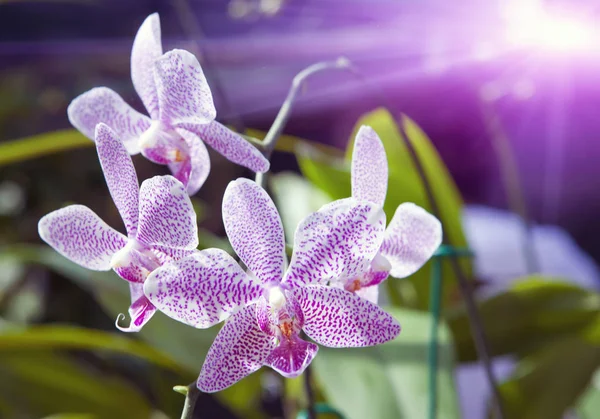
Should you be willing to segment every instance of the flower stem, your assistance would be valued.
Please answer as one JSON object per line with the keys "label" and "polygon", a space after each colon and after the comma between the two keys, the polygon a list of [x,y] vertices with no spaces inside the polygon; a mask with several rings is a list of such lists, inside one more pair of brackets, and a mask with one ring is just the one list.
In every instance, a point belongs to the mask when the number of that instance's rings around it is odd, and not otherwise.
{"label": "flower stem", "polygon": [[[299,72],[294,78],[291,86],[286,98],[281,107],[273,123],[260,146],[265,157],[269,160],[278,140],[282,133],[290,117],[294,103],[307,79],[317,73],[327,70],[334,70],[338,69],[345,70],[349,69],[351,64],[345,57],[340,57],[334,61],[324,61],[312,65]],[[257,184],[264,188],[266,183],[266,173],[257,173],[255,179]]]}
{"label": "flower stem", "polygon": [[174,386],[173,390],[186,396],[185,400],[184,405],[182,412],[181,419],[192,419],[196,403],[199,396],[200,392],[197,387],[195,382],[185,386]]}

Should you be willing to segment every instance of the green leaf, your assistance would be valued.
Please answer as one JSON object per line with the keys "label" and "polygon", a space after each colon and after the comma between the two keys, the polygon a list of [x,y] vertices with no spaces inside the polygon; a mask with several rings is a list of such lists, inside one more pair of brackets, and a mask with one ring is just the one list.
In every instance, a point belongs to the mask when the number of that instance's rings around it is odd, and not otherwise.
{"label": "green leaf", "polygon": [[4,142],[0,146],[0,167],[10,164],[18,163],[30,159],[68,150],[85,147],[91,147],[95,144],[76,130],[72,129],[63,130],[45,133],[25,138]]}
{"label": "green leaf", "polygon": [[[416,311],[389,308],[387,309],[402,325],[402,332],[394,341],[374,347],[351,349],[334,349],[321,347],[317,356],[313,362],[316,376],[327,399],[349,419],[375,418],[379,419],[420,418],[426,417],[429,399],[428,394],[428,368],[427,351],[432,318],[428,314]],[[439,330],[438,391],[438,418],[460,418],[453,376],[453,353],[451,336],[446,326],[442,323]]]}
{"label": "green leaf", "polygon": [[99,418],[147,419],[150,415],[151,409],[147,402],[137,391],[120,379],[103,372],[93,370],[63,356],[39,351],[17,351],[13,352],[4,352],[0,358],[0,394],[24,417],[40,417],[66,411],[89,413]]}
{"label": "green leaf", "polygon": [[27,328],[14,328],[0,332],[0,352],[38,349],[67,350],[79,349],[116,352],[137,357],[159,366],[178,372],[188,372],[185,368],[166,355],[141,342],[130,339],[121,335],[72,326],[36,326]]}
{"label": "green leaf", "polygon": [[[479,303],[479,310],[489,343],[491,355],[526,354],[550,343],[561,337],[575,333],[595,322],[600,311],[600,295],[595,292],[582,289],[569,283],[546,279],[540,276],[532,276],[521,280],[510,290]],[[468,319],[464,307],[447,312],[446,318],[453,334],[459,360],[463,362],[470,362],[477,359],[477,353],[472,340]]]}
{"label": "green leaf", "polygon": [[591,381],[592,381],[590,388],[586,392],[580,399],[578,403],[577,411],[580,419],[595,419],[600,411],[600,369],[597,369]]}
{"label": "green leaf", "polygon": [[[516,371],[510,380],[504,383],[500,387],[505,409],[508,417],[527,419],[561,419],[568,408],[574,405],[587,388],[594,373],[600,365],[600,349],[599,342],[592,342],[584,335],[573,335],[555,342],[524,358],[518,363]],[[600,320],[594,328],[600,328]]]}
{"label": "green leaf", "polygon": [[304,178],[292,172],[285,172],[270,176],[270,184],[274,200],[281,216],[287,243],[293,243],[294,235],[296,228],[301,221],[312,212],[316,211],[324,205],[330,202],[329,197],[322,191],[311,184]]}

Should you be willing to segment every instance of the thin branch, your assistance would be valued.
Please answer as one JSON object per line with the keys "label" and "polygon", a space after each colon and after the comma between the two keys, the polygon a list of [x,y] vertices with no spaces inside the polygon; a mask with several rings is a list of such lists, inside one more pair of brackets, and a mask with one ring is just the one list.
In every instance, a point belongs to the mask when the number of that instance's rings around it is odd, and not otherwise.
{"label": "thin branch", "polygon": [[[474,343],[479,357],[483,365],[486,376],[492,390],[495,418],[501,419],[505,418],[500,392],[491,365],[488,344],[482,320],[480,316],[465,274],[456,257],[450,257],[451,266],[457,278],[460,291],[464,299]],[[376,93],[379,99],[393,116],[404,143],[416,168],[417,172],[423,183],[424,189],[433,214],[444,224],[443,218],[428,178],[420,158],[405,132],[402,120],[397,117],[384,94],[379,87],[375,86],[355,67],[351,65],[351,71],[367,85],[371,85]],[[444,234],[444,245],[453,246],[448,236]]]}
{"label": "thin branch", "polygon": [[195,382],[185,386],[174,386],[173,390],[186,396],[183,409],[181,419],[193,419],[193,415],[196,403],[199,396],[200,392],[197,387]]}
{"label": "thin branch", "polygon": [[[261,149],[266,158],[270,159],[272,153],[275,148],[277,141],[281,135],[290,117],[295,102],[305,82],[313,75],[326,70],[348,70],[352,64],[343,56],[334,61],[326,61],[314,64],[299,72],[294,78],[288,94],[273,123],[261,145]],[[256,181],[260,186],[265,187],[266,181],[266,174],[257,173],[256,177]]]}
{"label": "thin branch", "polygon": [[305,392],[307,401],[307,419],[315,419],[317,418],[315,406],[315,395],[312,386],[312,372],[310,364],[305,370],[303,375],[304,385]]}

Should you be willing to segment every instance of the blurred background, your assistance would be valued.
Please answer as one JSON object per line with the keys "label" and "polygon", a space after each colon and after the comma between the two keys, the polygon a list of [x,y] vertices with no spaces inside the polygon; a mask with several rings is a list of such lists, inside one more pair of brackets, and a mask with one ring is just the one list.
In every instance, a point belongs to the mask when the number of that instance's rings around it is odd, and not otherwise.
{"label": "blurred background", "polygon": [[[123,227],[108,193],[94,148],[71,130],[65,111],[72,98],[96,86],[109,86],[139,111],[144,109],[131,84],[129,61],[133,38],[146,15],[160,13],[163,49],[186,48],[198,56],[212,88],[220,121],[258,137],[270,127],[296,73],[315,62],[347,57],[362,77],[338,70],[312,76],[298,99],[285,132],[288,136],[273,158],[272,188],[277,200],[295,199],[284,194],[290,184],[313,206],[346,195],[347,166],[338,167],[358,121],[374,122],[382,139],[408,136],[434,147],[420,155],[437,166],[427,168],[440,195],[441,213],[446,211],[456,245],[468,246],[476,253],[473,261],[463,260],[480,306],[510,418],[596,417],[600,409],[600,377],[592,375],[600,364],[599,337],[600,183],[600,117],[600,30],[597,26],[600,5],[597,1],[395,0],[56,0],[20,1],[0,0],[0,354],[0,418],[34,418],[61,414],[65,417],[177,417],[184,399],[170,388],[193,381],[215,332],[189,330],[159,314],[139,337],[115,333],[114,318],[128,307],[127,292],[114,274],[93,274],[73,266],[40,243],[36,222],[46,213],[74,202],[92,207],[110,226]],[[427,395],[424,353],[429,336],[414,336],[402,326],[415,351],[385,386],[396,390],[375,396],[368,394],[385,380],[372,372],[352,372],[350,366],[374,354],[358,351],[347,357],[323,350],[315,380],[318,396],[353,418],[424,418]],[[443,370],[438,417],[485,418],[489,390],[474,352],[459,290],[452,278],[446,288]],[[300,380],[281,380],[264,370],[220,395],[200,397],[197,418],[291,417],[305,402]],[[252,174],[211,152],[213,168],[207,183],[194,198],[200,222],[202,246],[227,247],[219,211],[224,188],[231,179]],[[388,302],[426,330],[429,271],[389,290]],[[134,159],[140,180],[167,171],[137,155]],[[410,198],[391,178],[388,195],[401,202]],[[338,186],[319,177],[328,168],[346,176]],[[401,113],[422,130],[396,127]],[[331,377],[356,383],[343,392]],[[396,361],[375,355],[384,370]],[[428,207],[422,191],[413,201]],[[397,171],[410,170],[399,156]],[[374,110],[385,106],[392,119]]]}

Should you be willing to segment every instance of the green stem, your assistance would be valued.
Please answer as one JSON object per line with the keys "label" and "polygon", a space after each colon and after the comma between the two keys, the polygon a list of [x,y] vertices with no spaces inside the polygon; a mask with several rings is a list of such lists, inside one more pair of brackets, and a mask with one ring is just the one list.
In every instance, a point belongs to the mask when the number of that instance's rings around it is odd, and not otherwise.
{"label": "green stem", "polygon": [[173,390],[186,396],[183,409],[181,419],[192,419],[196,403],[199,396],[200,392],[197,387],[195,382],[185,386],[177,386],[173,388]]}
{"label": "green stem", "polygon": [[432,263],[432,285],[430,291],[430,305],[429,309],[432,314],[432,320],[428,352],[429,384],[429,404],[428,419],[435,419],[437,415],[437,388],[438,346],[438,338],[439,320],[441,308],[442,278],[441,265],[442,263],[440,257],[435,257]]}
{"label": "green stem", "polygon": [[[262,142],[260,147],[265,157],[270,160],[272,154],[277,142],[283,131],[290,117],[294,103],[298,96],[305,82],[313,75],[326,70],[345,69],[350,69],[350,63],[345,57],[341,57],[334,61],[326,61],[314,64],[299,72],[294,78],[288,94],[273,123]],[[255,179],[258,184],[264,188],[266,184],[266,177],[267,173],[257,173]]]}

